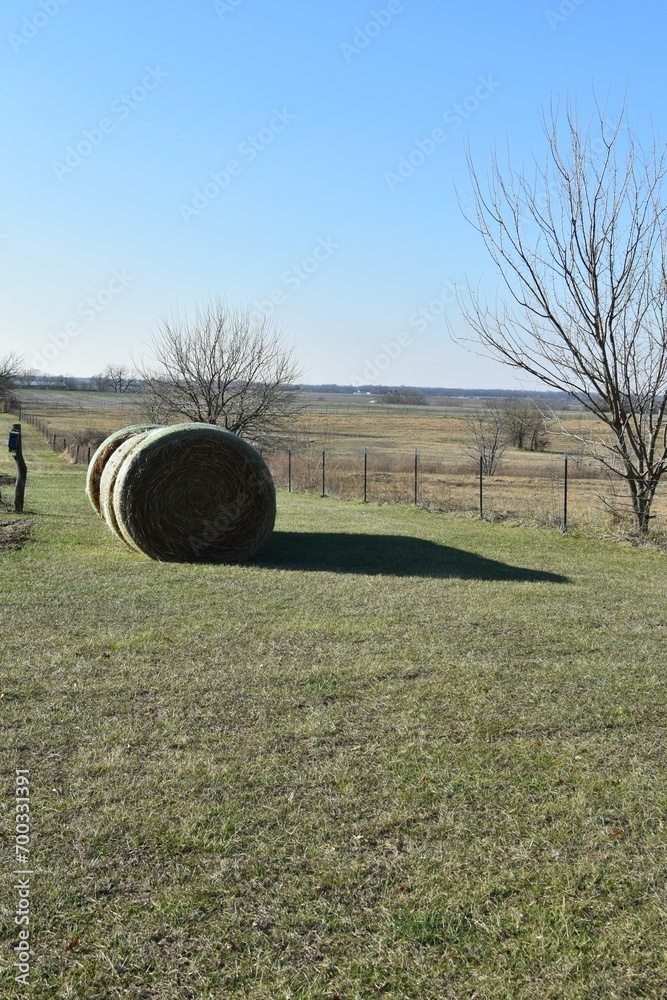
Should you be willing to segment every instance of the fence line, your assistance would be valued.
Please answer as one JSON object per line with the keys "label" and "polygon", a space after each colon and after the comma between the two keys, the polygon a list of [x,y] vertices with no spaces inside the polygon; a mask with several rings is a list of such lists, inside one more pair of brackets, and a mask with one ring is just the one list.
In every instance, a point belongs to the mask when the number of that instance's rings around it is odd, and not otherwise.
{"label": "fence line", "polygon": [[[351,499],[412,505],[435,510],[476,511],[480,518],[491,520],[506,516],[526,516],[529,496],[537,497],[540,524],[545,523],[567,531],[573,504],[573,469],[568,467],[568,451],[562,457],[562,467],[551,466],[546,477],[532,477],[531,485],[522,486],[516,476],[511,484],[498,477],[489,477],[484,474],[481,455],[478,470],[466,474],[448,469],[446,462],[427,461],[423,469],[419,449],[415,448],[413,466],[406,456],[401,456],[404,466],[403,470],[385,467],[372,469],[372,452],[366,447],[352,466],[349,456],[337,456],[324,445],[319,452],[306,449],[301,454],[291,447],[268,453],[264,457],[278,486],[292,493],[318,493],[322,496],[335,495]],[[97,446],[53,431],[48,422],[29,410],[17,406],[6,409],[41,434],[55,453],[68,452],[72,463],[88,465]],[[581,476],[580,471],[574,478],[587,481],[586,509],[591,510],[593,498],[603,502],[590,483],[594,477]],[[500,510],[501,497],[508,495],[515,504],[519,493],[520,510]]]}
{"label": "fence line", "polygon": [[[426,461],[423,468],[419,449],[415,448],[413,460],[401,455],[402,469],[396,470],[396,460],[383,462],[388,457],[381,451],[376,451],[374,456],[369,448],[359,446],[359,456],[338,455],[326,446],[300,452],[291,447],[267,453],[263,456],[278,487],[290,493],[307,493],[323,496],[335,495],[348,499],[405,504],[436,510],[475,510],[482,519],[495,520],[501,515],[493,501],[510,486],[502,477],[490,477],[485,474],[481,462],[467,473],[454,473],[447,462]],[[550,508],[549,523],[566,531],[568,518],[567,465],[564,455],[556,470],[552,464],[547,476],[535,483],[535,477],[531,477],[531,485],[525,487],[515,480],[511,484],[523,492],[521,516],[527,515],[525,490],[539,494],[557,487]],[[460,490],[462,502],[442,497],[448,490]],[[375,455],[380,463],[373,469]],[[539,506],[544,510],[543,496]]]}
{"label": "fence line", "polygon": [[88,445],[83,445],[70,439],[68,448],[68,440],[65,435],[52,432],[48,424],[41,418],[20,406],[9,406],[6,411],[15,415],[19,418],[19,422],[26,423],[36,429],[45,439],[47,443],[55,453],[59,453],[69,451],[71,459],[75,464],[82,463],[89,464],[91,456],[95,449]]}

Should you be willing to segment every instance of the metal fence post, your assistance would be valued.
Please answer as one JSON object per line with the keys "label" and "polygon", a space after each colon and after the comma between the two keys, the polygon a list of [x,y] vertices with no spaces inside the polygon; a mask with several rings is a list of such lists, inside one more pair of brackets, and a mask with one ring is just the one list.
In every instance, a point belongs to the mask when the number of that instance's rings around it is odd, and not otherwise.
{"label": "metal fence post", "polygon": [[479,505],[480,519],[484,518],[483,517],[483,451],[480,450],[479,465]]}
{"label": "metal fence post", "polygon": [[292,452],[291,448],[288,448],[288,492],[291,493],[292,481],[291,468],[291,464]]}
{"label": "metal fence post", "polygon": [[365,446],[364,451],[364,475],[363,502],[367,504],[367,472],[368,454],[368,450]]}
{"label": "metal fence post", "polygon": [[567,532],[567,519],[568,497],[568,452],[565,450],[564,459],[564,495],[563,499],[564,503],[563,512],[563,531]]}
{"label": "metal fence post", "polygon": [[322,497],[326,496],[325,483],[325,458],[326,450],[324,446],[322,448]]}
{"label": "metal fence post", "polygon": [[418,502],[418,448],[415,448],[414,465],[414,505],[417,506]]}

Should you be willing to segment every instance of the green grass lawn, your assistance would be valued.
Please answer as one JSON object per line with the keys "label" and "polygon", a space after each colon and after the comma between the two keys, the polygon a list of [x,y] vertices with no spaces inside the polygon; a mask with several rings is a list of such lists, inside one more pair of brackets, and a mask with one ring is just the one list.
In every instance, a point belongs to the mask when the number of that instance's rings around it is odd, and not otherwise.
{"label": "green grass lawn", "polygon": [[[88,506],[82,468],[67,465],[28,427],[26,511],[34,512],[34,542],[0,555],[3,612],[2,697],[4,876],[0,994],[9,998],[277,998],[463,1000],[664,998],[667,993],[666,713],[667,555],[652,549],[397,508],[280,494],[276,534],[253,563],[229,566],[157,564],[122,547]],[[14,768],[30,769],[33,813],[30,988],[14,985]],[[0,440],[12,420],[1,417]]]}

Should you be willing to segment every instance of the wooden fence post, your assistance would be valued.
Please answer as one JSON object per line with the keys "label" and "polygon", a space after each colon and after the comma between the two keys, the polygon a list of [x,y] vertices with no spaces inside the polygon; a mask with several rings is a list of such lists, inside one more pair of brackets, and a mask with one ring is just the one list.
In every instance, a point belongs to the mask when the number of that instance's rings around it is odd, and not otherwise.
{"label": "wooden fence post", "polygon": [[25,484],[27,476],[27,467],[22,453],[21,424],[17,423],[12,426],[9,438],[9,449],[12,453],[17,466],[17,475],[15,487],[14,502],[14,508],[16,512],[23,513]]}

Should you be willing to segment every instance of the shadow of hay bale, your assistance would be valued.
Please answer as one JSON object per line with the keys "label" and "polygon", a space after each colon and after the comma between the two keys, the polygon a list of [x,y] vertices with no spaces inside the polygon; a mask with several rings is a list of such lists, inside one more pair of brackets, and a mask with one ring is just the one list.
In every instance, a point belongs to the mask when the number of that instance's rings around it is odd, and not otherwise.
{"label": "shadow of hay bale", "polygon": [[300,571],[319,571],[356,574],[471,579],[498,581],[568,583],[570,579],[561,575],[531,568],[515,566],[452,547],[409,536],[344,533],[301,533],[276,531],[261,553],[251,561],[253,565],[267,568]]}

